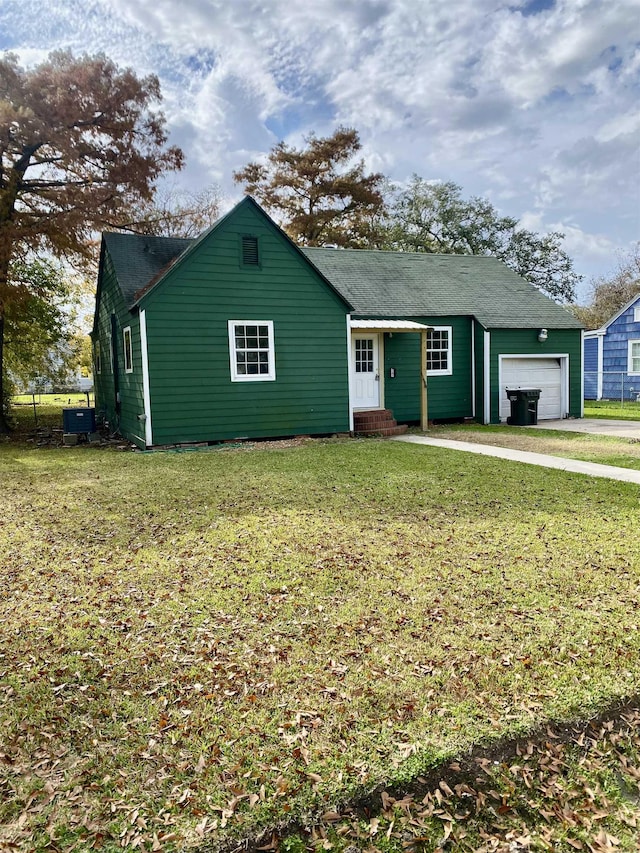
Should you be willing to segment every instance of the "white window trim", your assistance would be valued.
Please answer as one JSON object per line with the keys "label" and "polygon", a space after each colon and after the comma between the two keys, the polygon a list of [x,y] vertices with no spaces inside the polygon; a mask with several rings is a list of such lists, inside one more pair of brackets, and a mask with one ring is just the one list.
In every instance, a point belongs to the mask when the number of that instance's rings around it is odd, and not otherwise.
{"label": "white window trim", "polygon": [[633,316],[633,321],[636,322],[640,322],[640,307],[634,307]]}
{"label": "white window trim", "polygon": [[632,370],[633,362],[633,358],[632,353],[634,344],[640,345],[640,339],[633,339],[628,341],[628,352],[627,371],[628,375],[635,376],[640,375],[640,370],[634,371]]}
{"label": "white window trim", "polygon": [[[228,321],[229,350],[231,382],[238,382],[273,381],[276,379],[274,333],[274,323],[270,320],[238,319]],[[237,325],[244,326],[250,325],[261,326],[266,326],[268,330],[268,357],[269,371],[265,374],[238,374],[236,363],[235,330]]]}
{"label": "white window trim", "polygon": [[453,371],[452,362],[452,326],[430,326],[430,327],[427,333],[427,342],[429,332],[434,331],[448,331],[447,363],[447,369],[431,369],[427,368],[427,376],[445,376],[452,375]]}
{"label": "white window trim", "polygon": [[[133,350],[132,343],[131,326],[123,327],[123,355],[124,359],[125,373],[133,373]],[[129,358],[127,358],[127,335],[129,343],[128,347],[129,351]],[[127,362],[128,360],[131,366],[127,367]]]}

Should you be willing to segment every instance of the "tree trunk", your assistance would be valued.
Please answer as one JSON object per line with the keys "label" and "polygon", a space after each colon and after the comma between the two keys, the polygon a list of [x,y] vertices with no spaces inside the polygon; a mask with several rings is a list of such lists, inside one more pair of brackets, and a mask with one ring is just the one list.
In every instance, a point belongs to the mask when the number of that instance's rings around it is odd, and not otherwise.
{"label": "tree trunk", "polygon": [[7,434],[11,431],[5,412],[5,382],[4,353],[6,304],[9,297],[9,270],[13,247],[11,228],[14,215],[19,182],[24,170],[19,174],[14,167],[10,173],[7,181],[3,183],[2,189],[0,193],[0,435]]}
{"label": "tree trunk", "polygon": [[11,430],[8,421],[5,415],[4,406],[4,396],[5,392],[4,383],[4,334],[5,320],[2,305],[0,305],[0,435],[7,435]]}

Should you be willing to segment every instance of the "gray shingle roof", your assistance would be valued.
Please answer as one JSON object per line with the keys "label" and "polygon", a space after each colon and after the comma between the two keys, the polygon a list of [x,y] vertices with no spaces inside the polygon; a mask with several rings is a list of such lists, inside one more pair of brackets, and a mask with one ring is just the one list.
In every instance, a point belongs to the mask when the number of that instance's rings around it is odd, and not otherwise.
{"label": "gray shingle roof", "polygon": [[111,258],[126,305],[130,308],[135,302],[138,291],[147,286],[194,241],[188,239],[160,237],[116,232],[105,232],[102,237]]}
{"label": "gray shingle roof", "polygon": [[475,316],[485,328],[581,328],[581,324],[565,309],[552,301],[497,259],[478,255],[444,255],[420,253],[314,248],[302,248],[303,252],[354,308],[354,314],[367,316],[414,317],[456,315]]}
{"label": "gray shingle roof", "polygon": [[[302,252],[353,308],[353,315],[371,317],[432,317],[450,315],[475,316],[485,328],[581,328],[581,324],[565,309],[555,303],[495,258],[480,256],[315,248],[301,248]],[[126,303],[131,308],[143,290],[159,278],[169,265],[196,241],[186,239],[109,232],[102,234]]]}

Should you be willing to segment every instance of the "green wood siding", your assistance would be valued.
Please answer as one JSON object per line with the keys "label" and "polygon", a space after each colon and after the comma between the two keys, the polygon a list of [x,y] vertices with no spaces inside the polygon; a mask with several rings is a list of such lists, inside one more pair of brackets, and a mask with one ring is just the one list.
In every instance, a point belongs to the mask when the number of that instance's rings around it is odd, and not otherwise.
{"label": "green wood siding", "polygon": [[[97,413],[103,413],[111,428],[140,446],[144,447],[144,421],[138,417],[144,414],[142,383],[142,364],[138,313],[128,311],[116,282],[112,264],[106,252],[97,314],[97,335],[93,341],[99,344],[101,351],[102,371],[94,377]],[[131,326],[133,365],[133,372],[125,373],[123,341],[123,329]],[[112,314],[115,318],[114,363],[111,359],[110,343],[112,332]],[[120,406],[117,412],[115,388],[114,364],[117,371],[117,378],[120,394]]]}
{"label": "green wood siding", "polygon": [[[338,432],[349,430],[346,309],[344,304],[271,223],[250,206],[240,208],[194,248],[140,303],[146,311],[153,445],[238,438]],[[231,382],[228,320],[274,321],[276,381]],[[247,235],[259,237],[259,264],[242,264],[241,239]]]}
{"label": "green wood siding", "polygon": [[[427,403],[429,420],[472,417],[471,350],[471,319],[466,317],[442,317],[421,317],[411,318],[421,323],[434,326],[450,326],[452,330],[452,375],[429,376],[427,382]],[[399,422],[420,421],[420,335],[412,333],[396,333],[391,336],[384,334],[384,367],[385,371],[384,390],[385,406],[391,409]],[[395,378],[390,377],[391,368],[395,368]]]}
{"label": "green wood siding", "polygon": [[490,364],[491,386],[491,423],[499,423],[499,395],[501,391],[498,385],[499,363],[498,355],[519,354],[529,354],[533,356],[541,356],[555,354],[569,354],[569,416],[574,417],[581,417],[582,406],[581,391],[582,359],[582,344],[581,331],[574,329],[550,329],[547,341],[539,342],[537,338],[538,329],[505,330],[491,330],[491,356]]}

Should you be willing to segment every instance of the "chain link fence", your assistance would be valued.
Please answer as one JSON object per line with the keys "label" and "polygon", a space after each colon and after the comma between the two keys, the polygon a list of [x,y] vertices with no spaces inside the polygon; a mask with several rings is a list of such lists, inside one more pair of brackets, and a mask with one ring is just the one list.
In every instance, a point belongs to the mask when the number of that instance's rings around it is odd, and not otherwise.
{"label": "chain link fence", "polygon": [[584,399],[593,401],[604,400],[618,402],[622,405],[626,403],[640,403],[640,375],[631,374],[621,371],[617,372],[585,371],[584,376]]}

